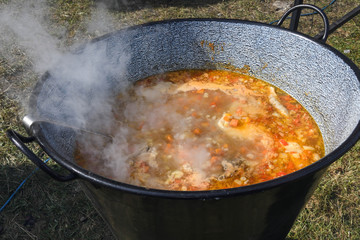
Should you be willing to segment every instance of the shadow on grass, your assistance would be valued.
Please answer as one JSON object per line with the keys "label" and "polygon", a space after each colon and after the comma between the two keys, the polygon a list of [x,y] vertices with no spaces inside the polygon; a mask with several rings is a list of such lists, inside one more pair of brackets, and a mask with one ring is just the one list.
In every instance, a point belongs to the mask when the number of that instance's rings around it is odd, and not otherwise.
{"label": "shadow on grass", "polygon": [[95,0],[96,3],[102,3],[110,9],[120,11],[134,11],[146,8],[157,8],[166,6],[171,7],[195,7],[206,6],[219,3],[224,2],[223,0],[200,0],[196,1],[192,0],[184,0],[180,1],[176,0],[157,0],[153,1],[147,0]]}
{"label": "shadow on grass", "polygon": [[[0,214],[0,239],[60,239],[100,239],[115,240],[108,227],[93,207],[90,202],[82,191],[77,181],[67,182],[58,182],[49,177],[47,174],[39,170],[26,181],[26,182]],[[0,171],[0,208],[24,179],[25,179],[37,168],[30,163],[16,166],[17,167],[2,165]],[[56,166],[51,166],[57,170]]]}

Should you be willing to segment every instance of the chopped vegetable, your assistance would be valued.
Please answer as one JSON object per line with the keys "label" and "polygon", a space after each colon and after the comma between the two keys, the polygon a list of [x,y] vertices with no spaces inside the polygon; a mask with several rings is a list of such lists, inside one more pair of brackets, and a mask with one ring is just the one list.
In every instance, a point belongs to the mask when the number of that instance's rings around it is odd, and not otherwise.
{"label": "chopped vegetable", "polygon": [[202,131],[198,128],[195,128],[193,131],[194,134],[199,135],[201,132]]}
{"label": "chopped vegetable", "polygon": [[237,119],[231,119],[230,123],[228,124],[232,127],[237,127],[239,122],[239,120]]}
{"label": "chopped vegetable", "polygon": [[287,146],[288,144],[284,139],[280,139],[279,141],[283,146]]}

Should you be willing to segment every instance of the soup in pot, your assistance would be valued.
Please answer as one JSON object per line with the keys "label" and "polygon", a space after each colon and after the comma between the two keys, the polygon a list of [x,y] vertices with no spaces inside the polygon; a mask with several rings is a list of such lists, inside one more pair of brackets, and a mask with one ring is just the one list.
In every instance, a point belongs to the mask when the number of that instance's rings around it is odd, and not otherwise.
{"label": "soup in pot", "polygon": [[77,142],[76,157],[77,163],[84,168],[111,179],[148,188],[184,191],[210,190],[239,187],[266,181],[294,172],[311,164],[324,156],[324,145],[320,131],[310,114],[293,98],[283,91],[261,80],[239,73],[221,70],[184,70],[152,76],[137,82],[130,88],[120,94],[112,106],[112,120],[109,131],[115,136],[112,141],[95,140],[89,143],[89,139],[83,142],[80,136]]}

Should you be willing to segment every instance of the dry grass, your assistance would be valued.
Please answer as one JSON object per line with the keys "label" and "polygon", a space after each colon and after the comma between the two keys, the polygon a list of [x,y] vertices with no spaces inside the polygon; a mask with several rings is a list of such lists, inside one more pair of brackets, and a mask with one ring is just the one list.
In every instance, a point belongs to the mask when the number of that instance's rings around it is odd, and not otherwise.
{"label": "dry grass", "polygon": [[[77,182],[63,183],[56,182],[40,171],[27,181],[22,189],[0,215],[0,239],[113,239],[106,226],[79,188]],[[295,223],[288,237],[292,239],[360,239],[360,143],[358,142],[348,153],[329,168],[315,193]],[[32,63],[25,50],[15,44],[0,48],[0,193],[0,206],[6,200],[22,180],[32,172],[35,167],[9,142],[5,135],[6,129],[14,129],[25,134],[19,119],[23,114],[26,97],[39,76],[32,69]],[[109,26],[106,30],[152,21],[177,18],[199,18],[203,17],[244,19],[268,23],[279,18],[282,13],[273,4],[274,0],[235,0],[223,1],[219,0],[183,1],[163,0],[155,1],[136,0],[129,6],[116,6],[107,13]],[[97,1],[85,0],[78,1],[62,0],[48,0],[49,11],[46,21],[52,35],[61,41],[60,48],[66,50],[73,43],[102,34],[101,29],[89,32],[86,24],[99,2],[111,3],[110,0]],[[360,67],[360,16],[358,16],[329,37],[328,43],[340,51],[351,50],[346,55]],[[343,15],[359,4],[358,0],[338,1],[326,11],[331,22]],[[318,16],[309,16],[301,21],[300,30],[311,35],[318,33],[321,29],[321,21]],[[323,7],[331,1],[304,1]],[[38,147],[33,146],[34,151],[44,159],[46,158]],[[0,9],[11,1],[0,0]],[[52,163],[53,167],[58,167]]]}

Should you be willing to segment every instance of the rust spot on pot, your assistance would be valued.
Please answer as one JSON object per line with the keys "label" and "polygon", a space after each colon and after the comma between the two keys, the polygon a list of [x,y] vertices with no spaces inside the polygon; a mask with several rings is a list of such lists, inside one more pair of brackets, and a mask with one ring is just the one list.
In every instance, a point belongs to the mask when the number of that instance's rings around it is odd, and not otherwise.
{"label": "rust spot on pot", "polygon": [[224,49],[225,43],[217,43],[211,42],[204,40],[203,39],[200,43],[201,47],[210,49],[211,52],[215,53],[217,52],[224,51]]}

